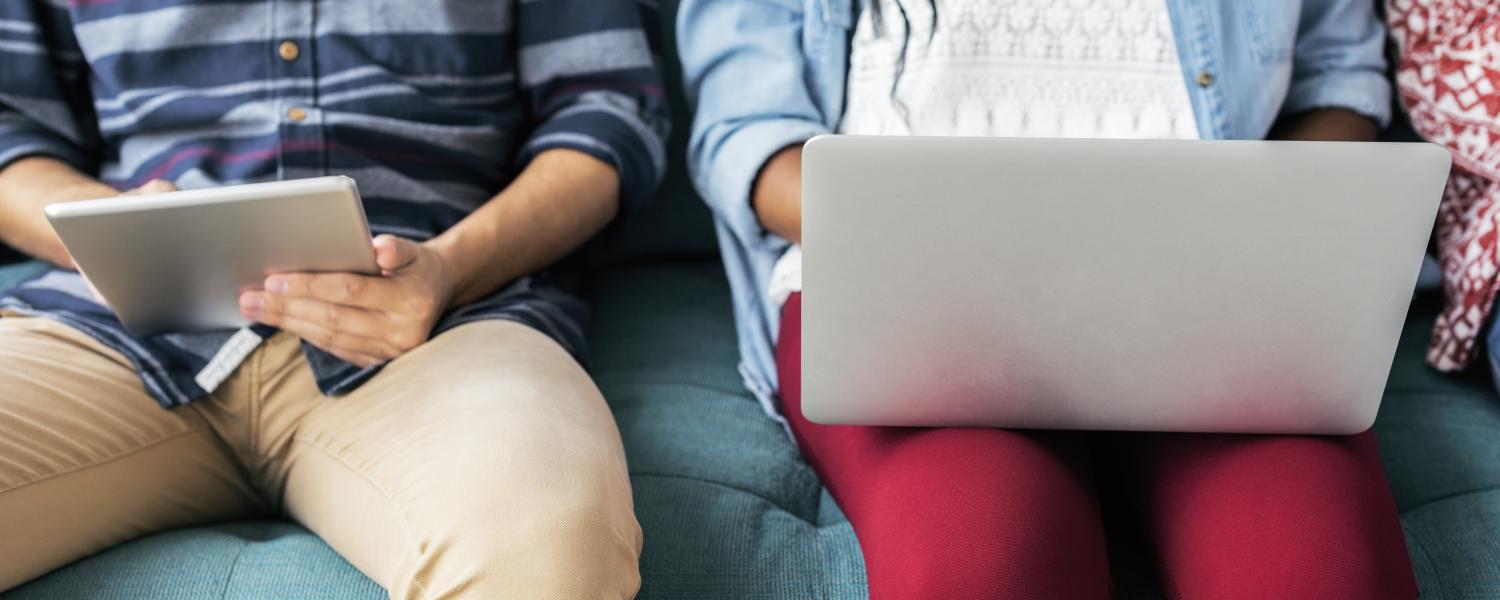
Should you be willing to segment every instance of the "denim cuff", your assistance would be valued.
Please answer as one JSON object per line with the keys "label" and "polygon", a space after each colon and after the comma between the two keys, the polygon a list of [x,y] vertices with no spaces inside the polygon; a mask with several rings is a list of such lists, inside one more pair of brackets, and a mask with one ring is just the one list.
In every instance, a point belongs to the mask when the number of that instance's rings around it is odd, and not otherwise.
{"label": "denim cuff", "polygon": [[718,148],[713,150],[713,158],[708,169],[695,172],[698,187],[716,207],[719,217],[747,247],[759,247],[758,241],[766,237],[766,232],[759,222],[751,203],[751,191],[762,168],[771,157],[782,149],[799,144],[818,135],[829,133],[829,129],[819,122],[792,118],[774,118],[758,120],[745,124],[723,139]]}
{"label": "denim cuff", "polygon": [[1338,70],[1311,74],[1294,80],[1281,111],[1284,116],[1322,108],[1345,108],[1376,120],[1382,129],[1388,126],[1391,120],[1392,88],[1384,74],[1373,70]]}

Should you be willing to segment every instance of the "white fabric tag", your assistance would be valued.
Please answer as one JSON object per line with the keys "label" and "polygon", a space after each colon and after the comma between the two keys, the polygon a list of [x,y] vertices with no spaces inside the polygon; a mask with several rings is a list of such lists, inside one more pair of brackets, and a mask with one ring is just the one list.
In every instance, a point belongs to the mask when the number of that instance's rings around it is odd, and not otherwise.
{"label": "white fabric tag", "polygon": [[210,361],[195,377],[195,382],[206,392],[212,393],[264,340],[250,328],[243,328],[235,333],[218,351]]}

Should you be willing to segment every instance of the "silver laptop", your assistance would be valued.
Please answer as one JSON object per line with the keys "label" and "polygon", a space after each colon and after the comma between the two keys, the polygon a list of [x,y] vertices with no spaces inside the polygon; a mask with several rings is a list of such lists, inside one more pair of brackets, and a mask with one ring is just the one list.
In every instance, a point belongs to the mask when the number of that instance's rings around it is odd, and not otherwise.
{"label": "silver laptop", "polygon": [[1344,434],[1368,429],[1376,414],[1451,161],[1445,150],[1431,144],[1059,140],[827,136],[809,141],[804,152],[802,391],[805,415],[815,422],[838,424],[1221,432]]}

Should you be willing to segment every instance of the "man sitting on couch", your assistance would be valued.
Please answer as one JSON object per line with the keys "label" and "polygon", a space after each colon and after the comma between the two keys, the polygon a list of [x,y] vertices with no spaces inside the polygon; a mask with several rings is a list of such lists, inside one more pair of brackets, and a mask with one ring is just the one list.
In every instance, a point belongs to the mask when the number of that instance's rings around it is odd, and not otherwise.
{"label": "man sitting on couch", "polygon": [[[618,212],[649,197],[664,168],[665,103],[634,2],[623,0],[298,2],[259,0],[214,3],[14,0],[0,8],[0,240],[59,267],[0,298],[0,568],[0,592],[88,554],[152,531],[277,512],[303,523],[397,598],[621,598],[636,593],[641,542],[618,432],[601,395],[576,360],[581,348],[580,304],[541,271],[605,226]],[[133,338],[91,294],[41,213],[46,204],[112,195],[333,174],[349,175],[360,184],[383,276],[279,274],[241,297],[241,312],[270,328]]]}

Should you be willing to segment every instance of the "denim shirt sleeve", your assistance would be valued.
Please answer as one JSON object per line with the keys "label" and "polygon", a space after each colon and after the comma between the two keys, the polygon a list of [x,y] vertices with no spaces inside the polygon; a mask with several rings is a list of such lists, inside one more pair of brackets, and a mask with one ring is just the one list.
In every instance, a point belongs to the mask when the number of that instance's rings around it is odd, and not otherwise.
{"label": "denim shirt sleeve", "polygon": [[688,150],[689,165],[696,187],[719,218],[746,247],[756,248],[765,243],[776,243],[760,225],[750,203],[750,190],[761,167],[778,150],[830,131],[805,75],[807,58],[803,48],[805,18],[803,0],[684,0],[679,7],[677,29],[686,95],[696,109]]}
{"label": "denim shirt sleeve", "polygon": [[1385,76],[1386,64],[1384,56],[1385,28],[1374,13],[1373,3],[1367,0],[1303,0],[1294,55],[1292,82],[1282,109],[1283,115],[1330,107],[1346,108],[1374,119],[1384,128],[1391,119],[1391,87]]}

